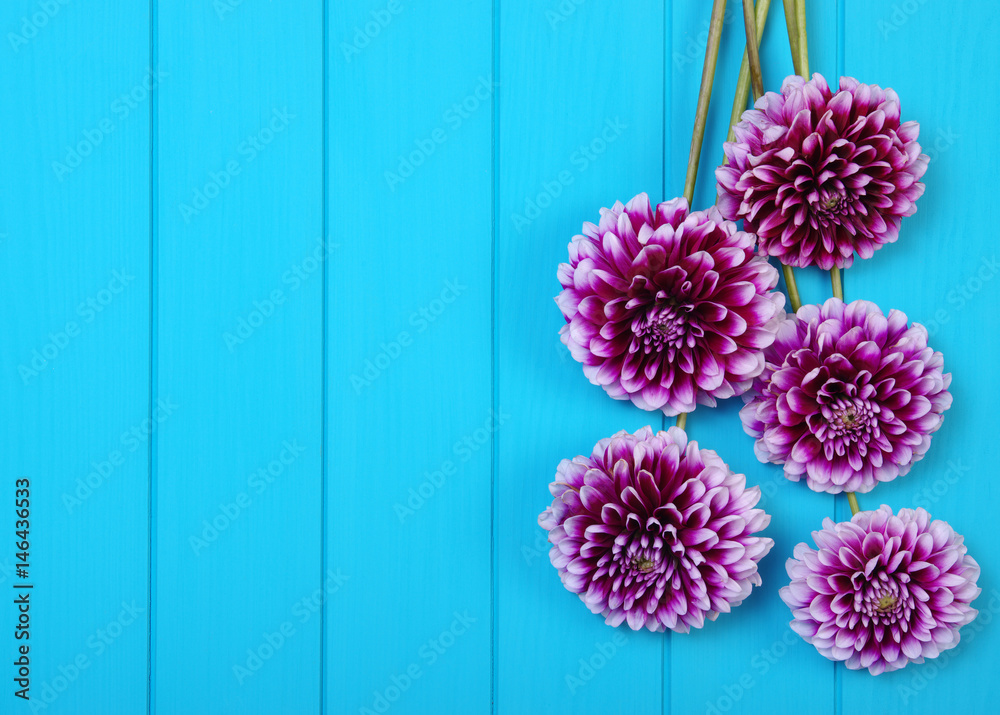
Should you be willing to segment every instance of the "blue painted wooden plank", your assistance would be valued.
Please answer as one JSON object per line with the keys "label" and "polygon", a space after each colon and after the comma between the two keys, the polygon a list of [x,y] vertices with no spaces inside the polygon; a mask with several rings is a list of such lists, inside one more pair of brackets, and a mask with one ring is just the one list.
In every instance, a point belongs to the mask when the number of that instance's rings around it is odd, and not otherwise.
{"label": "blue painted wooden plank", "polygon": [[[906,475],[862,498],[862,508],[888,503],[895,509],[921,506],[963,534],[970,552],[982,568],[979,620],[963,628],[960,646],[933,661],[874,678],[865,672],[843,671],[843,712],[862,712],[874,701],[884,713],[981,712],[990,711],[991,683],[1000,646],[994,622],[1000,610],[1000,588],[996,576],[1000,560],[993,547],[993,507],[998,492],[991,475],[1000,454],[994,435],[1000,425],[993,397],[1000,387],[995,358],[998,294],[996,249],[991,218],[981,209],[994,203],[995,171],[983,149],[993,143],[1000,127],[996,114],[983,109],[997,106],[1000,92],[994,83],[984,83],[968,68],[996,66],[1000,53],[994,40],[1000,25],[993,12],[982,12],[977,2],[960,8],[923,2],[867,3],[848,1],[846,7],[846,72],[866,82],[894,88],[900,95],[903,119],[921,122],[920,142],[931,159],[924,181],[927,187],[916,214],[903,220],[900,239],[844,274],[847,299],[871,299],[884,309],[897,308],[929,328],[932,346],[944,354],[945,368],[952,372],[954,403],[925,458]],[[947,53],[932,50],[946,41]]]}
{"label": "blue painted wooden plank", "polygon": [[496,87],[492,72],[492,15],[489,3],[411,3],[407,0],[331,3],[328,31],[330,124],[329,201],[331,239],[339,245],[329,266],[328,461],[328,562],[351,578],[328,618],[326,666],[328,712],[489,713],[491,680],[491,442],[494,430],[507,430],[507,406],[493,407],[491,395],[491,308],[492,100]]}
{"label": "blue painted wooden plank", "polygon": [[561,459],[590,453],[597,441],[620,430],[660,425],[662,416],[610,399],[601,388],[590,384],[558,338],[563,319],[552,301],[559,289],[555,269],[568,259],[567,246],[584,221],[597,221],[600,209],[646,190],[655,201],[661,195],[663,178],[664,18],[662,2],[536,3],[513,1],[500,3],[500,94],[497,232],[497,331],[498,401],[512,418],[498,435],[497,510],[497,706],[499,712],[594,713],[659,711],[666,635],[610,627],[563,587],[549,559],[545,532],[537,525],[537,516],[552,500],[547,488]]}
{"label": "blue painted wooden plank", "polygon": [[[3,545],[0,554],[0,588],[3,594],[3,711],[13,713],[146,712],[148,495],[149,276],[149,105],[147,84],[149,20],[146,4],[112,2],[88,8],[26,1],[4,3],[0,15],[5,110],[0,115],[5,181],[0,197],[0,280],[7,305],[0,318],[0,398],[5,410],[0,445],[3,456]],[[15,484],[20,477],[30,480],[28,579],[18,578],[14,570]],[[31,584],[29,640],[14,640],[14,582]],[[30,646],[30,704],[14,697],[15,649],[19,645]]]}
{"label": "blue painted wooden plank", "polygon": [[229,3],[233,12],[221,12],[209,2],[196,7],[162,3],[158,13],[158,64],[167,73],[158,104],[158,396],[174,399],[178,417],[158,435],[156,470],[156,616],[154,634],[155,710],[162,713],[273,712],[318,712],[320,705],[320,602],[344,585],[321,574],[322,263],[326,256],[322,246],[322,5],[318,0],[293,6],[265,3]]}
{"label": "blue painted wooden plank", "polygon": [[[159,9],[159,71],[150,75],[150,17],[144,4],[83,10],[72,3],[17,1],[0,11],[10,108],[0,118],[10,179],[0,197],[0,279],[13,303],[0,320],[0,397],[13,416],[0,431],[8,496],[21,476],[32,479],[33,695],[54,713],[145,712],[147,695],[148,455],[154,441],[156,532],[153,706],[160,712],[318,712],[324,676],[327,712],[620,712],[868,712],[985,711],[990,671],[1000,644],[990,625],[1000,606],[990,536],[995,417],[996,258],[983,212],[995,181],[982,153],[997,132],[997,91],[967,69],[995,65],[997,22],[970,3],[957,10],[920,2],[846,3],[843,39],[834,3],[809,2],[811,66],[833,80],[842,57],[849,73],[899,90],[906,117],[920,121],[932,160],[918,214],[904,222],[902,239],[845,274],[848,299],[866,297],[927,324],[954,378],[955,404],[926,458],[908,475],[861,498],[862,505],[923,506],[957,527],[984,568],[981,619],[965,629],[962,646],[935,662],[876,678],[834,667],[787,630],[788,612],[775,593],[785,583],[784,560],[835,505],[756,461],[736,415],[740,400],[690,416],[690,433],[763,487],[777,545],[761,567],[765,584],[743,607],[694,634],[669,638],[607,627],[558,583],[537,518],[559,458],[588,452],[599,437],[661,421],[590,386],[558,340],[554,274],[570,238],[601,206],[645,190],[656,200],[681,191],[709,9],[700,3],[650,3],[498,3],[446,7],[392,0],[332,4],[326,28],[319,0],[293,8],[231,2]],[[709,204],[742,43],[740,7],[732,0],[695,207]],[[762,58],[769,90],[791,69],[780,2],[774,1]],[[156,322],[150,324],[150,146],[157,198]],[[320,522],[324,387],[328,390],[327,540]],[[394,235],[373,241],[340,216],[359,208]],[[330,93],[329,192],[322,193],[323,89]],[[817,302],[830,294],[825,273],[798,271],[804,297]],[[151,83],[159,84],[156,144],[150,134]],[[12,556],[0,552],[0,589],[14,580]],[[157,327],[155,380],[150,404],[150,330]],[[323,202],[331,208],[329,245],[321,244]],[[943,38],[958,38],[950,54],[925,51]],[[331,72],[324,89],[322,36],[326,30]],[[327,384],[322,365],[323,329],[331,338]],[[323,267],[330,248],[329,302],[323,305]],[[325,601],[327,652],[321,660],[321,603]]]}
{"label": "blue painted wooden plank", "polygon": [[[690,635],[674,637],[669,677],[670,709],[672,713],[754,713],[793,712],[830,713],[834,711],[834,678],[831,664],[813,661],[810,647],[789,629],[790,612],[778,596],[778,589],[788,583],[784,565],[795,544],[807,538],[834,509],[834,498],[809,491],[804,482],[792,483],[784,478],[779,466],[759,464],[753,453],[753,439],[744,433],[738,414],[743,399],[736,398],[720,403],[718,410],[698,409],[688,419],[688,431],[703,447],[715,449],[735,471],[747,475],[748,484],[762,487],[761,505],[773,518],[765,534],[775,539],[775,546],[759,566],[763,582],[739,608]],[[699,85],[710,8],[707,4],[675,3],[673,20],[675,56],[671,108],[675,157],[686,157]],[[721,159],[745,37],[741,3],[729,0],[695,202],[696,209],[715,202],[714,171]],[[811,70],[831,77],[836,70],[836,36],[836,8],[834,3],[810,1],[808,7]],[[782,79],[793,71],[781,1],[773,0],[761,50],[766,91],[779,91]],[[803,301],[820,302],[830,294],[829,278],[818,271],[795,270]],[[684,165],[678,160],[671,168],[673,193],[679,193],[683,183]]]}

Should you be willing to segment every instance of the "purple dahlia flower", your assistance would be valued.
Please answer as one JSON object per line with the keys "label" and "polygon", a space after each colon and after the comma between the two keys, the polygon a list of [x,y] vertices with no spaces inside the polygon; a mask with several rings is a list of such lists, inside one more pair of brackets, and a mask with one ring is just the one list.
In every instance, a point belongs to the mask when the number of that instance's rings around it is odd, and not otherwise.
{"label": "purple dahlia flower", "polygon": [[623,431],[598,443],[591,456],[562,461],[550,489],[555,501],[539,516],[539,524],[549,532],[550,557],[568,591],[578,594],[592,612],[604,615],[608,624],[616,627],[625,621],[631,629],[688,631],[740,604],[761,581],[756,564],[773,547],[772,539],[754,535],[769,524],[769,514],[754,508],[760,497],[759,487],[746,488],[745,476],[733,473],[714,451],[700,449],[676,426],[656,434],[648,426],[632,434]]}
{"label": "purple dahlia flower", "polygon": [[588,222],[569,246],[570,262],[559,266],[558,276],[563,289],[556,300],[567,321],[559,334],[592,383],[602,386],[614,399],[629,399],[644,410],[662,410],[667,416],[690,411],[699,403],[714,406],[717,399],[742,394],[764,367],[761,349],[771,345],[785,298],[773,290],[778,280],[777,271],[754,253],[754,236],[739,231],[714,208],[689,214],[686,200],[678,199],[659,204],[653,212],[646,194],[639,194],[624,207],[619,201],[612,209],[602,209],[599,226]]}
{"label": "purple dahlia flower", "polygon": [[952,375],[942,373],[943,356],[927,346],[928,331],[918,323],[909,328],[905,314],[893,309],[887,317],[871,302],[857,301],[847,304],[833,297],[821,306],[807,304],[780,325],[775,342],[765,352],[766,366],[740,414],[746,432],[757,439],[755,449],[759,461],[783,464],[786,478],[797,482],[804,474],[810,489],[822,492],[869,492],[879,481],[889,481],[908,472],[914,462],[922,458],[953,399],[948,391]]}
{"label": "purple dahlia flower", "polygon": [[921,663],[959,644],[959,628],[973,620],[978,612],[969,605],[982,591],[976,586],[981,567],[968,554],[962,538],[945,521],[935,520],[923,509],[901,509],[897,516],[884,504],[879,510],[856,513],[850,522],[835,523],[826,518],[822,530],[812,533],[817,549],[800,542],[785,566],[792,582],[778,592],[793,613],[792,629],[830,660],[844,661],[849,669],[867,668],[873,675],[900,669],[910,662]]}
{"label": "purple dahlia flower", "polygon": [[862,259],[871,257],[876,249],[897,239],[901,218],[913,214],[925,186],[918,181],[926,171],[928,160],[917,141],[920,126],[915,122],[900,123],[900,107],[897,93],[842,76],[838,92],[833,92],[820,74],[807,81],[797,75],[785,78],[781,93],[765,93],[734,129],[736,141],[723,146],[728,163],[716,169],[721,213],[730,220],[743,219],[745,229],[758,235],[760,251],[792,266],[847,267],[852,264],[855,250]]}

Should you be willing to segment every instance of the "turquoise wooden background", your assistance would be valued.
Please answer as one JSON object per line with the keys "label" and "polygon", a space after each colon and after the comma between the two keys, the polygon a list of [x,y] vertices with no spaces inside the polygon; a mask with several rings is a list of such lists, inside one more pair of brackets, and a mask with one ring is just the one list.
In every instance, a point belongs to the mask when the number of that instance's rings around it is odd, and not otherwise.
{"label": "turquoise wooden background", "polygon": [[[932,160],[918,214],[904,222],[902,239],[846,273],[847,298],[866,297],[927,324],[954,377],[955,403],[928,456],[909,475],[862,498],[862,505],[923,506],[961,531],[983,568],[980,614],[957,650],[930,664],[875,678],[830,664],[792,634],[778,592],[793,545],[847,505],[783,480],[776,468],[758,465],[737,417],[738,401],[691,415],[689,432],[763,487],[776,547],[762,565],[764,584],[740,609],[690,636],[667,636],[610,629],[561,587],[536,520],[556,465],[619,429],[663,422],[590,386],[559,342],[555,271],[573,234],[602,207],[645,190],[656,200],[680,194],[710,9],[695,0],[355,0],[351,2],[5,0],[1,10],[3,189],[0,193],[0,403],[4,501],[20,476],[32,479],[33,706],[15,700],[5,664],[2,712],[67,714],[364,713],[881,713],[987,712],[1000,646],[996,510],[998,296],[995,197],[1000,20],[989,3],[930,0],[809,0],[811,67],[831,78],[845,72],[896,89]],[[709,205],[742,47],[740,4],[731,0],[696,205]],[[774,0],[762,56],[769,89],[791,70],[780,1]],[[4,511],[0,587],[9,588],[14,557],[12,508]],[[12,662],[14,610],[5,594],[0,662]],[[802,275],[806,299],[828,295],[821,275]]]}

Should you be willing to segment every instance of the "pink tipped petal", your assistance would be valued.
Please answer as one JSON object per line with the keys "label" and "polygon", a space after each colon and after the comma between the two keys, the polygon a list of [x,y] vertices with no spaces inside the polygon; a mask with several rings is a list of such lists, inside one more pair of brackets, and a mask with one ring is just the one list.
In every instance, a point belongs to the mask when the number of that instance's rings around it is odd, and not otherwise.
{"label": "pink tipped petal", "polygon": [[690,213],[684,198],[665,202],[652,209],[646,194],[639,194],[625,206],[618,202],[612,209],[602,209],[600,225],[587,224],[570,245],[569,263],[560,264],[557,274],[563,290],[555,300],[570,326],[561,333],[575,360],[583,363],[586,376],[617,399],[629,399],[640,408],[674,415],[745,392],[764,368],[763,349],[774,342],[784,298],[774,291],[778,278],[777,271],[753,251],[755,238],[724,219],[717,208]]}
{"label": "pink tipped petal", "polygon": [[944,521],[932,521],[925,510],[902,509],[895,516],[885,504],[877,510],[857,513],[849,522],[835,523],[827,518],[823,529],[813,534],[817,549],[800,542],[786,567],[792,582],[780,590],[780,596],[793,613],[792,630],[814,645],[824,657],[845,663],[848,669],[867,669],[874,675],[899,669],[911,662],[920,663],[958,644],[960,628],[974,619],[978,612],[969,605],[980,593],[977,582],[981,568],[968,553],[961,537]]}
{"label": "pink tipped petal", "polygon": [[793,75],[784,82],[780,93],[767,93],[733,130],[737,141],[724,145],[728,163],[717,169],[718,207],[727,220],[744,219],[744,230],[758,235],[760,252],[792,266],[849,267],[856,254],[867,259],[881,246],[896,241],[900,219],[913,213],[924,186],[920,183],[928,161],[917,140],[919,130],[915,122],[900,123],[899,102],[895,92],[842,77],[835,92],[819,74],[806,81]]}
{"label": "pink tipped petal", "polygon": [[761,581],[757,564],[773,546],[773,540],[757,535],[767,526],[770,516],[754,507],[761,496],[759,488],[746,488],[745,476],[733,473],[714,451],[702,449],[677,427],[655,433],[648,426],[632,434],[622,431],[596,445],[590,456],[561,461],[550,489],[555,499],[539,518],[539,524],[549,532],[550,558],[567,589],[577,594],[592,612],[602,614],[610,626],[625,624],[633,630],[688,632],[739,605]]}
{"label": "pink tipped petal", "polygon": [[816,491],[838,493],[845,491],[868,493],[879,481],[889,481],[907,473],[913,463],[923,457],[930,445],[932,434],[942,425],[944,412],[951,405],[950,374],[943,373],[943,357],[927,346],[927,332],[920,325],[908,326],[906,315],[894,310],[887,317],[873,304],[862,300],[847,304],[833,297],[821,306],[803,306],[796,315],[781,321],[775,342],[764,350],[765,367],[750,391],[743,396],[746,405],[741,413],[744,430],[757,439],[755,450],[760,461],[785,465],[785,476],[796,482],[805,474],[808,487]]}

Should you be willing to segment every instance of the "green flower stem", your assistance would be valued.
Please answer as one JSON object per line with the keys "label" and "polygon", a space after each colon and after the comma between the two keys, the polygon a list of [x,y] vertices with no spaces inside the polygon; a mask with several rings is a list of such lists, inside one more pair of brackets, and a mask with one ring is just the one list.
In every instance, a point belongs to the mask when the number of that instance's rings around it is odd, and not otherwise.
{"label": "green flower stem", "polygon": [[754,0],[743,0],[743,5],[746,36],[745,60],[748,64],[753,94],[755,101],[761,97],[764,92],[759,50],[759,37],[754,10]]}
{"label": "green flower stem", "polygon": [[830,271],[832,291],[834,297],[844,301],[844,293],[840,269],[835,266]]}
{"label": "green flower stem", "polygon": [[846,494],[851,510],[852,516],[859,513],[860,509],[856,495],[854,492],[847,492]]}
{"label": "green flower stem", "polygon": [[676,426],[682,430],[686,429],[687,413],[679,413],[676,419]]}
{"label": "green flower stem", "polygon": [[792,312],[796,312],[801,306],[801,301],[792,267],[782,264],[782,269],[791,306]]}
{"label": "green flower stem", "polygon": [[[795,73],[808,79],[809,69],[806,30],[805,0],[783,0],[789,42]],[[793,311],[797,311],[801,303],[793,272],[791,266],[782,266],[791,306]]]}
{"label": "green flower stem", "polygon": [[[758,49],[770,4],[770,0],[759,0],[756,10],[756,18],[751,11],[752,0],[743,0],[747,42],[737,86],[737,92],[732,114],[729,141],[734,139],[732,127],[738,122],[746,104],[749,85],[753,83],[755,100],[763,94],[762,73]],[[797,311],[801,302],[794,273],[791,267],[783,265],[782,267],[791,306],[793,311]],[[790,29],[790,41],[797,35]],[[788,1],[786,0],[786,11],[788,7]]]}
{"label": "green flower stem", "polygon": [[[844,299],[844,293],[840,269],[835,266],[830,271],[833,296],[843,301]],[[860,509],[855,493],[851,492],[846,492],[852,515],[859,513]]]}
{"label": "green flower stem", "polygon": [[798,14],[797,8],[798,0],[783,0],[784,10],[790,49],[794,67],[796,74],[802,74],[800,70],[801,57],[799,47]]}
{"label": "green flower stem", "polygon": [[690,205],[692,204],[700,157],[707,119],[716,65],[718,57],[725,12],[726,0],[714,0],[702,77],[690,150],[684,189],[684,195]]}
{"label": "green flower stem", "polygon": [[[783,0],[789,37],[789,42],[796,74],[808,80],[809,76],[808,44],[807,40],[805,0]],[[792,307],[795,311],[801,305],[792,270],[789,266],[782,266]],[[840,269],[835,266],[830,271],[832,292],[834,297],[844,301],[843,283]],[[860,513],[860,508],[855,492],[846,492],[852,516]]]}
{"label": "green flower stem", "polygon": [[[735,140],[733,128],[741,119],[743,113],[747,107],[751,81],[749,59],[747,51],[745,50],[738,78],[737,87],[730,119],[730,127],[727,140],[731,142]],[[771,0],[758,0],[756,7],[756,19],[755,23],[757,30],[756,43],[759,48],[766,22]],[[729,160],[724,158],[724,162]]]}
{"label": "green flower stem", "polygon": [[799,60],[800,64],[798,73],[807,80],[810,78],[809,71],[808,48],[806,25],[806,9],[805,4],[806,0],[797,0],[797,15],[798,35]]}

